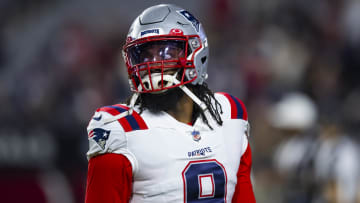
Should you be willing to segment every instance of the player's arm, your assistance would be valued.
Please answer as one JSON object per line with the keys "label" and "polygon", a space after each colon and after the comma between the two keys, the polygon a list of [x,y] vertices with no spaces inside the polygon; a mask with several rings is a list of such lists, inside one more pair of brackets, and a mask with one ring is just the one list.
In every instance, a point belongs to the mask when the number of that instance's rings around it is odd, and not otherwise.
{"label": "player's arm", "polygon": [[[132,183],[133,175],[137,168],[136,159],[128,149],[127,146],[127,140],[125,132],[133,130],[132,126],[128,123],[126,118],[116,118],[120,113],[127,110],[127,107],[120,105],[116,105],[103,107],[97,110],[89,123],[87,128],[89,144],[89,150],[87,153],[87,157],[89,161],[88,166],[88,170],[86,194],[85,203],[98,203],[129,202],[132,195]],[[134,111],[132,116],[138,116],[133,120],[137,122],[143,121]],[[146,127],[146,124],[136,126],[140,126]]]}
{"label": "player's arm", "polygon": [[132,169],[131,164],[128,159],[124,156],[120,154],[107,153],[102,155],[96,156],[90,159],[88,165],[88,171],[86,192],[85,203],[114,203],[112,202],[122,203],[129,202],[132,192]]}
{"label": "player's arm", "polygon": [[244,154],[242,155],[237,175],[237,183],[232,201],[233,202],[252,203],[256,202],[253,190],[250,176],[252,163],[252,158],[250,145],[248,143],[248,145]]}
{"label": "player's arm", "polygon": [[217,98],[225,109],[228,109],[228,111],[224,111],[223,115],[224,119],[238,119],[244,121],[244,131],[238,134],[243,137],[243,149],[239,167],[237,174],[237,183],[233,197],[232,202],[251,203],[256,202],[253,190],[250,176],[252,163],[251,149],[248,140],[249,125],[248,122],[248,115],[244,103],[239,99],[227,93],[221,92],[216,94]]}

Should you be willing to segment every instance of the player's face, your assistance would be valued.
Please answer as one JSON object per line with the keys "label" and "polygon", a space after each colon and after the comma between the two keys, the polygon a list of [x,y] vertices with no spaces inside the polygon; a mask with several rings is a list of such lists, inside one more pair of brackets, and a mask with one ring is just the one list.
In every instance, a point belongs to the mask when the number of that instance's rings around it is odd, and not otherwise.
{"label": "player's face", "polygon": [[149,66],[156,66],[160,65],[157,62],[166,62],[168,66],[176,64],[178,59],[185,57],[185,48],[184,50],[185,42],[183,41],[168,41],[155,41],[133,46],[129,50],[131,62],[131,66],[142,64],[149,64]]}
{"label": "player's face", "polygon": [[153,41],[133,46],[134,47],[129,48],[130,57],[132,66],[137,65],[139,72],[141,78],[151,73],[159,73],[163,71],[163,74],[173,74],[179,69],[175,67],[179,65],[179,59],[185,57],[185,42],[178,40],[169,40],[165,41]]}
{"label": "player's face", "polygon": [[180,57],[184,57],[184,53],[182,49],[176,46],[171,45],[159,44],[155,44],[151,45],[146,49],[141,52],[140,57],[140,61],[147,62],[152,62],[168,60],[176,60],[180,58]]}

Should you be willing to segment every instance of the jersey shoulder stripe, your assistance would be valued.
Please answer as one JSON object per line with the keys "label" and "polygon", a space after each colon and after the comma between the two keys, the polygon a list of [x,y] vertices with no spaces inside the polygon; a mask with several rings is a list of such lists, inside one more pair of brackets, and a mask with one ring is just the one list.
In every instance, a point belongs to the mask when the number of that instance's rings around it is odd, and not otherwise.
{"label": "jersey shoulder stripe", "polygon": [[[133,111],[132,115],[125,117],[125,118],[129,117],[129,120],[130,124],[135,126],[137,128],[135,129],[143,130],[148,129],[148,128],[143,118],[135,111]],[[120,104],[117,104],[113,106],[115,106],[119,108],[120,109],[125,109],[126,111],[130,109],[130,108],[124,105]]]}
{"label": "jersey shoulder stripe", "polygon": [[227,99],[229,102],[231,106],[231,119],[239,119],[248,120],[248,117],[246,109],[244,104],[241,100],[236,97],[224,92],[218,92],[218,94],[224,95]]}
{"label": "jersey shoulder stripe", "polygon": [[[148,129],[148,128],[145,122],[139,114],[135,111],[134,110],[132,114],[119,119],[118,120],[118,121],[123,128],[125,132],[128,132],[136,130],[143,130]],[[101,108],[97,110],[97,112],[101,111],[106,112],[114,116],[115,116],[130,109],[129,108],[129,107],[119,104],[114,104],[116,105],[106,106]]]}

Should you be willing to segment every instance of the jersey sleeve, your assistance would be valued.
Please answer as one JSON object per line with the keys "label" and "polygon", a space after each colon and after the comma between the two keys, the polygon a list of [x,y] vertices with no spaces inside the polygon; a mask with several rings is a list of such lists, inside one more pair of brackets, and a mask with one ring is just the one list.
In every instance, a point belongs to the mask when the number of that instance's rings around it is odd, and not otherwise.
{"label": "jersey sleeve", "polygon": [[244,154],[242,155],[239,168],[237,174],[237,182],[235,190],[233,197],[232,202],[239,202],[254,203],[256,202],[252,186],[250,174],[251,174],[252,158],[250,145],[248,144]]}
{"label": "jersey sleeve", "polygon": [[108,106],[100,108],[96,111],[91,119],[87,128],[89,144],[89,149],[87,155],[88,160],[99,155],[110,153],[121,154],[125,156],[130,162],[132,166],[134,173],[137,169],[137,162],[135,157],[129,150],[127,146],[127,140],[126,133],[131,131],[147,129],[147,127],[144,121],[137,112],[133,111],[132,115],[128,115],[120,117],[122,113],[126,112],[129,108],[123,105],[118,104],[116,105]]}
{"label": "jersey sleeve", "polygon": [[[221,116],[223,120],[238,120],[240,124],[239,125],[243,126],[242,131],[245,136],[246,137],[250,137],[250,125],[248,119],[248,114],[245,106],[243,102],[238,98],[234,96],[224,92],[217,92],[219,93],[215,93],[215,97],[221,105],[223,114]],[[243,150],[241,154],[243,154],[244,153],[247,146],[247,139],[248,138],[245,138],[246,142],[244,142],[245,144],[242,148]]]}
{"label": "jersey sleeve", "polygon": [[85,203],[110,203],[115,202],[122,203],[129,202],[132,194],[132,169],[131,164],[128,159],[124,156],[119,154],[107,153],[108,154],[101,155],[94,157],[89,160],[88,169],[87,183],[86,190]]}
{"label": "jersey sleeve", "polygon": [[238,120],[233,122],[237,122],[236,125],[242,125],[240,136],[243,136],[241,140],[241,158],[240,163],[237,174],[237,182],[234,195],[233,196],[232,202],[241,202],[252,203],[256,202],[252,187],[251,178],[250,178],[252,163],[252,158],[250,145],[248,140],[250,128],[247,111],[243,102],[238,98],[225,92],[220,92],[215,94],[216,99],[218,100],[222,107],[223,111],[222,120]]}

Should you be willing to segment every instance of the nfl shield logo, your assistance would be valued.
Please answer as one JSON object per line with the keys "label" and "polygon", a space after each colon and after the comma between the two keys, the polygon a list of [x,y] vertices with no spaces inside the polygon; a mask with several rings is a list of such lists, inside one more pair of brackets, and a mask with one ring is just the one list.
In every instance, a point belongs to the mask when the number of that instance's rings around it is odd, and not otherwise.
{"label": "nfl shield logo", "polygon": [[195,130],[191,132],[191,133],[193,137],[194,141],[199,141],[201,139],[200,132]]}

